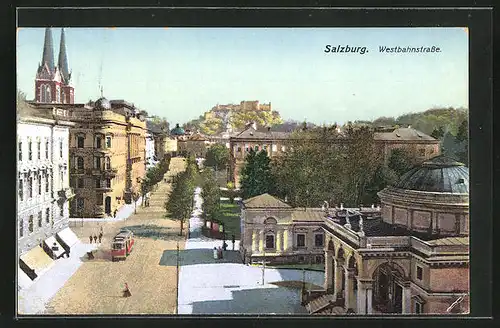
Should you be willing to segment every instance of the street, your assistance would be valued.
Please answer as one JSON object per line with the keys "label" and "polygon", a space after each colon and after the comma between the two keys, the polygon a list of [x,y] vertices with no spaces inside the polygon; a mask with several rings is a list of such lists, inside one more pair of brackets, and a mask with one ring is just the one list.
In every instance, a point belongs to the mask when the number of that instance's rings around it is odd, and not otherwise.
{"label": "street", "polygon": [[[127,220],[111,222],[85,222],[82,228],[79,223],[71,227],[83,243],[88,243],[88,236],[103,228],[104,236],[102,242],[98,247],[94,260],[88,260],[86,256],[81,257],[81,265],[77,270],[57,292],[48,305],[48,313],[59,314],[174,314],[176,309],[176,268],[158,265],[162,254],[165,250],[175,250],[178,242],[183,250],[185,237],[178,236],[179,228],[179,222],[164,218],[165,212],[163,206],[171,185],[162,181],[155,192],[151,193],[150,207],[137,207],[137,214],[132,214]],[[117,262],[112,262],[109,253],[111,239],[121,228],[127,228],[134,232],[136,241],[132,253],[125,261]],[[173,158],[166,178],[184,169],[184,161],[180,158]],[[121,297],[125,282],[129,285],[132,295],[128,298]]]}

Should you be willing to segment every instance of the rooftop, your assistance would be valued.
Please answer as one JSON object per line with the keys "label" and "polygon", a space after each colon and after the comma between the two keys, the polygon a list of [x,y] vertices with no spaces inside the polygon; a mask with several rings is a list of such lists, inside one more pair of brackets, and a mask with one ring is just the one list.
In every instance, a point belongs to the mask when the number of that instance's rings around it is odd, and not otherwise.
{"label": "rooftop", "polygon": [[429,160],[420,165],[413,168],[402,176],[394,187],[402,189],[431,192],[439,192],[454,193],[469,194],[469,169],[463,164],[458,162],[451,158],[441,155]]}
{"label": "rooftop", "polygon": [[424,140],[431,141],[437,141],[436,139],[424,133],[409,127],[407,128],[396,128],[393,130],[378,132],[374,132],[374,140],[392,141],[401,140],[409,141],[413,140],[418,141]]}
{"label": "rooftop", "polygon": [[277,198],[266,193],[261,195],[260,195],[247,199],[242,202],[245,208],[249,209],[250,208],[269,208],[273,209],[278,208],[291,208],[291,206],[282,201]]}

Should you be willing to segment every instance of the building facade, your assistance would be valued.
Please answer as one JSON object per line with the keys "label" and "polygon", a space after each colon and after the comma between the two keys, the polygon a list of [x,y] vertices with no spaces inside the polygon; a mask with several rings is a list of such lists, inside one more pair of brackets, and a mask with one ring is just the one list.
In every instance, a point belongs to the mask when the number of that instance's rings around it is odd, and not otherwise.
{"label": "building facade", "polygon": [[324,249],[324,233],[322,228],[323,218],[323,212],[318,208],[297,209],[268,194],[264,194],[242,201],[241,222],[241,238],[240,251],[245,263],[252,263],[264,260],[270,263],[281,264],[288,263],[319,264],[323,263]]}
{"label": "building facade", "polygon": [[[69,119],[76,124],[70,130],[70,183],[76,194],[71,203],[71,217],[98,218],[109,216],[122,205],[131,203],[135,195],[139,194],[140,179],[144,177],[146,169],[145,157],[146,145],[146,128],[144,119],[133,105],[122,100],[109,101],[103,97],[95,102],[87,104],[59,105],[69,111]],[[34,104],[41,108],[46,105]]]}
{"label": "building facade", "polygon": [[353,312],[360,314],[381,314],[385,313],[424,314],[469,313],[469,250],[468,225],[468,171],[462,164],[439,155],[403,176],[395,187],[389,187],[378,193],[382,203],[381,216],[337,209],[327,209],[323,227],[325,234],[325,279],[323,292],[307,300],[307,307],[310,313],[324,314]]}
{"label": "building facade", "polygon": [[[239,180],[240,172],[244,164],[246,156],[251,148],[256,151],[265,150],[270,158],[285,153],[289,147],[289,143],[292,139],[290,132],[276,132],[269,129],[259,130],[254,123],[250,125],[242,132],[229,138],[230,152],[229,181],[232,181],[238,188],[240,184]],[[411,128],[399,128],[380,131],[374,133],[374,143],[376,148],[383,156],[385,164],[387,165],[393,149],[405,149],[417,164],[440,154],[439,140],[433,138],[421,132]],[[342,137],[337,140],[340,143],[348,142],[348,140]]]}
{"label": "building facade", "polygon": [[55,65],[54,58],[52,33],[50,28],[46,28],[42,59],[37,71],[35,81],[35,97],[34,101],[40,103],[57,103],[70,104],[74,103],[74,88],[71,83],[71,73],[69,70],[66,48],[65,33],[64,29],[61,29],[60,47],[58,61],[57,65]]}
{"label": "building facade", "polygon": [[148,130],[145,134],[145,155],[146,169],[148,169],[155,166],[157,162],[155,147],[154,135],[152,131]]}
{"label": "building facade", "polygon": [[208,149],[210,141],[199,133],[195,133],[191,135],[184,138],[177,138],[177,151],[183,156],[187,156],[192,155],[198,158],[204,158]]}
{"label": "building facade", "polygon": [[229,138],[230,153],[229,174],[228,180],[235,184],[236,188],[240,187],[239,176],[245,162],[245,159],[251,148],[256,151],[265,150],[270,158],[281,154],[287,150],[286,142],[289,139],[290,133],[282,132],[274,132],[269,129],[262,131],[257,130],[255,123],[247,126],[247,128],[238,134]]}
{"label": "building facade", "polygon": [[68,156],[69,130],[73,127],[73,123],[68,121],[67,111],[55,109],[38,110],[26,104],[18,105],[17,143],[17,230],[19,265],[19,280],[18,284],[21,288],[28,281],[33,280],[50,266],[54,260],[69,252],[72,243],[65,243],[60,239],[59,234],[68,230],[69,214],[69,202],[74,195],[69,183],[69,160]]}

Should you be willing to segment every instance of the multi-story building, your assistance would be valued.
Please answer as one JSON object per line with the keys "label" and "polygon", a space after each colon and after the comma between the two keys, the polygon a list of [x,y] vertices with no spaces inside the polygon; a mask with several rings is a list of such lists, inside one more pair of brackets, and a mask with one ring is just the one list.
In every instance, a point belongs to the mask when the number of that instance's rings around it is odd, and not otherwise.
{"label": "multi-story building", "polygon": [[17,141],[17,165],[18,169],[17,186],[17,200],[18,251],[20,258],[20,273],[26,274],[32,280],[42,273],[57,258],[69,252],[69,248],[74,245],[66,239],[68,233],[69,201],[74,195],[69,185],[69,160],[68,155],[69,131],[74,125],[69,119],[67,110],[49,108],[45,109],[36,109],[26,103],[18,104]]}
{"label": "multi-story building", "polygon": [[[236,135],[229,137],[231,158],[229,169],[229,180],[239,187],[239,173],[244,164],[246,156],[250,149],[254,149],[255,151],[266,150],[270,158],[286,152],[289,147],[288,142],[292,140],[290,132],[276,132],[268,128],[263,130],[257,129],[255,123],[247,126],[245,130]],[[391,155],[392,150],[400,148],[407,150],[417,164],[435,156],[440,154],[439,140],[438,140],[412,128],[394,128],[374,132],[374,141],[376,149],[384,155],[384,162],[387,164]],[[341,144],[349,141],[341,136],[337,141]]]}
{"label": "multi-story building", "polygon": [[71,120],[77,124],[71,129],[70,150],[71,184],[75,189],[76,195],[71,207],[71,215],[75,217],[100,217],[109,216],[122,205],[133,201],[133,195],[138,193],[140,180],[145,174],[145,167],[146,127],[144,119],[133,105],[122,100],[110,101],[104,98],[100,98],[96,102],[84,105],[82,104],[71,106]]}
{"label": "multi-story building", "polygon": [[195,133],[191,135],[184,138],[177,138],[177,151],[183,156],[187,156],[192,155],[198,158],[205,158],[209,143],[208,139],[198,133]]}
{"label": "multi-story building", "polygon": [[391,155],[392,150],[397,149],[405,149],[415,161],[415,165],[440,154],[440,141],[436,139],[410,127],[405,128],[391,128],[383,130],[375,131],[374,136],[375,143],[381,153],[383,154],[385,163],[387,164]]}
{"label": "multi-story building", "polygon": [[145,134],[145,156],[144,156],[146,164],[146,169],[148,169],[155,166],[157,162],[156,154],[155,149],[155,145],[154,136],[153,132],[148,129],[146,133]]}
{"label": "multi-story building", "polygon": [[251,149],[258,151],[263,150],[267,151],[269,157],[273,157],[286,151],[287,147],[286,143],[290,136],[290,134],[285,132],[276,132],[269,129],[262,131],[257,130],[255,123],[253,123],[240,133],[229,138],[230,148],[230,156],[229,175],[228,180],[233,182],[238,189],[240,185],[239,177],[240,172],[244,164],[246,156]]}
{"label": "multi-story building", "polygon": [[412,314],[469,313],[469,226],[468,211],[469,177],[468,170],[464,165],[446,157],[438,156],[409,171],[396,185],[382,190],[379,194],[382,204],[381,216],[367,216],[355,211],[343,211],[336,208],[327,210],[323,227],[325,234],[325,279],[323,291],[313,297],[306,306],[311,313],[343,313],[349,311],[361,314],[393,313]]}

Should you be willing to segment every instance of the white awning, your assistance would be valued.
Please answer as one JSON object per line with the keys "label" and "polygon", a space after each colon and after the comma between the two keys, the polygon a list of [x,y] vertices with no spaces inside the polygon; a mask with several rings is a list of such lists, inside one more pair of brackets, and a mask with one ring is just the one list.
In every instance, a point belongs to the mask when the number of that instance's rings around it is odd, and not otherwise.
{"label": "white awning", "polygon": [[20,258],[30,269],[35,270],[35,273],[38,274],[44,271],[53,264],[53,260],[43,249],[43,248],[38,245],[33,248],[27,252],[20,256]]}
{"label": "white awning", "polygon": [[77,243],[79,242],[79,239],[69,227],[68,227],[57,233],[57,234],[62,241],[69,247],[71,248],[72,247]]}
{"label": "white awning", "polygon": [[31,286],[32,282],[33,282],[23,270],[18,266],[18,285],[21,289],[25,289]]}
{"label": "white awning", "polygon": [[[49,249],[51,249],[55,256],[58,258],[65,252],[64,248],[59,244],[54,236],[51,236],[45,240],[45,244],[47,245]],[[57,246],[57,250],[53,250],[54,245],[56,248]]]}

